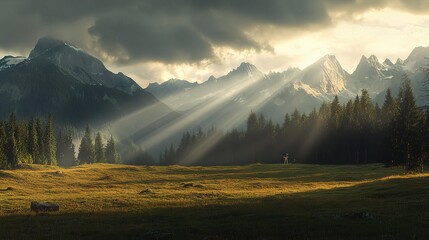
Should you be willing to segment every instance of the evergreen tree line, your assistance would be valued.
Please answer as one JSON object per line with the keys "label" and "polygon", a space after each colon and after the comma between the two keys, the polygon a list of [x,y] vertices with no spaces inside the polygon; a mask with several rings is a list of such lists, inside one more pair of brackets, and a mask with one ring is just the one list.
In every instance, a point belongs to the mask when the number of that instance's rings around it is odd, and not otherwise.
{"label": "evergreen tree line", "polygon": [[87,126],[79,147],[79,151],[77,161],[81,164],[88,163],[86,164],[95,163],[114,163],[112,164],[120,163],[120,158],[116,148],[116,144],[112,135],[107,142],[105,146],[104,146],[102,138],[99,132],[96,134],[95,141],[92,140],[92,132],[89,126]]}
{"label": "evergreen tree line", "polygon": [[108,140],[105,147],[100,134],[98,132],[94,143],[91,136],[91,129],[87,127],[79,149],[78,159],[75,156],[75,147],[73,143],[73,130],[69,128],[63,128],[58,130],[56,134],[52,117],[50,115],[45,122],[40,118],[32,118],[28,121],[23,120],[18,121],[15,114],[11,113],[9,119],[0,121],[0,169],[12,169],[17,168],[21,163],[65,166],[66,167],[86,163],[104,162],[109,163],[119,163],[119,158],[113,137]]}
{"label": "evergreen tree line", "polygon": [[381,162],[391,165],[403,165],[412,166],[428,159],[429,146],[426,140],[429,133],[429,112],[417,108],[415,100],[409,79],[405,79],[398,95],[393,97],[390,90],[387,91],[383,105],[374,104],[367,91],[363,89],[360,95],[344,104],[340,103],[337,95],[331,103],[323,103],[319,109],[307,114],[303,114],[296,110],[290,115],[286,114],[283,124],[275,124],[270,120],[261,115],[251,112],[247,120],[247,127],[246,131],[233,130],[225,134],[219,131],[212,129],[205,133],[200,130],[192,133],[188,132],[184,133],[180,143],[177,148],[172,145],[166,148],[160,157],[160,165],[178,164],[189,165],[235,165],[255,163],[280,163],[287,154],[289,162],[332,164],[357,164]]}
{"label": "evergreen tree line", "polygon": [[105,147],[99,131],[97,134],[94,142],[92,139],[92,133],[90,128],[86,125],[85,133],[80,144],[79,149],[79,153],[77,159],[80,164],[89,163],[120,163],[119,155],[116,149],[116,145],[115,141],[111,135],[110,138],[107,142]]}

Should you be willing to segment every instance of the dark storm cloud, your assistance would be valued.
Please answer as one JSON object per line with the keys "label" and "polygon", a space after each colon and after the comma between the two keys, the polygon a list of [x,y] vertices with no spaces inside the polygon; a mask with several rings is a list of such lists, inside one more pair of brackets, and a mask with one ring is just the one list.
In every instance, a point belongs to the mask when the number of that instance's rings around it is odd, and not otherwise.
{"label": "dark storm cloud", "polygon": [[229,1],[225,0],[211,1],[185,0],[168,0],[162,1],[148,0],[141,4],[138,4],[139,12],[134,11],[128,12],[128,16],[106,16],[95,22],[95,25],[90,28],[89,33],[97,38],[100,45],[104,51],[113,56],[124,56],[118,60],[128,62],[147,60],[152,60],[170,63],[185,62],[191,63],[214,58],[213,47],[220,46],[230,47],[239,50],[252,49],[258,51],[271,48],[260,43],[247,33],[253,27],[260,25],[270,25],[282,27],[300,27],[312,24],[327,24],[329,18],[322,2],[315,2],[311,0],[270,0],[266,1],[250,0],[241,0]]}
{"label": "dark storm cloud", "polygon": [[281,30],[291,28],[304,30],[314,26],[326,27],[335,22],[330,16],[336,12],[356,13],[375,8],[391,7],[417,13],[423,13],[429,11],[429,2],[424,0],[256,0],[87,0],[2,0],[0,10],[0,48],[11,50],[29,50],[40,36],[49,35],[70,41],[102,56],[111,56],[116,62],[125,64],[143,61],[157,61],[167,63],[192,63],[216,58],[214,47],[227,47],[241,51],[246,50],[260,51],[270,49],[269,43],[263,43],[254,30],[268,28]]}
{"label": "dark storm cloud", "polygon": [[[197,13],[213,11],[223,12],[226,16],[231,15],[238,16],[254,23],[272,24],[282,26],[293,26],[318,23],[322,21],[326,21],[328,17],[323,1],[317,0],[220,0],[212,1],[190,0],[166,0],[162,1],[152,0],[148,0],[140,6],[143,12],[151,12],[156,11],[161,12],[168,11],[171,15],[180,12]],[[229,22],[231,25],[235,22]]]}
{"label": "dark storm cloud", "polygon": [[[89,29],[90,34],[97,37],[98,43],[103,50],[112,55],[117,56],[120,63],[124,63],[136,61],[157,61],[169,63],[196,62],[214,57],[212,47],[203,37],[200,33],[179,21],[171,22],[166,22],[165,19],[156,19],[156,17],[150,17],[130,15],[131,16],[111,17],[102,18],[96,21],[94,26]],[[156,21],[156,27],[152,22]]]}
{"label": "dark storm cloud", "polygon": [[127,63],[142,61],[157,61],[171,63],[183,62],[188,63],[198,62],[202,60],[215,58],[214,48],[224,46],[239,50],[254,50],[259,51],[270,48],[267,44],[258,42],[257,38],[250,33],[253,27],[267,25],[279,27],[304,27],[310,25],[326,25],[329,21],[329,17],[322,1],[304,0],[237,0],[233,1],[225,0],[211,1],[189,0],[127,0],[123,1],[115,0],[4,0],[0,12],[0,25],[2,32],[0,39],[0,49],[30,48],[38,38],[48,34],[55,37],[64,38],[64,29],[76,27],[81,19],[88,19],[92,24],[80,27],[88,29],[83,36],[75,36],[74,43],[92,46],[87,42],[92,41],[94,46],[101,55],[113,56],[118,62]]}

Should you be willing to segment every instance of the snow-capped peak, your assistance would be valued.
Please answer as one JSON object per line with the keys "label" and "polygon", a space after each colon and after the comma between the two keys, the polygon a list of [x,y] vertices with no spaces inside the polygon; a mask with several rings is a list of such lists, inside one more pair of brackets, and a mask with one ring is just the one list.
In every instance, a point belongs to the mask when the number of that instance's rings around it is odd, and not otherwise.
{"label": "snow-capped peak", "polygon": [[404,67],[404,69],[409,70],[416,70],[428,65],[428,61],[427,58],[429,55],[429,47],[417,47],[413,49],[413,50],[405,61],[403,61]]}
{"label": "snow-capped peak", "polygon": [[254,73],[259,71],[256,67],[256,66],[247,62],[242,62],[239,67],[234,70],[241,73],[248,73],[246,74],[250,77],[253,77]]}
{"label": "snow-capped peak", "polygon": [[247,78],[253,78],[257,79],[261,78],[265,75],[255,67],[255,65],[246,62],[242,62],[238,67],[231,71],[225,76],[218,78],[218,81],[223,82],[221,81],[230,80],[239,80]]}
{"label": "snow-capped peak", "polygon": [[429,47],[424,47],[420,46],[413,49],[413,50],[405,61],[406,62],[413,61],[417,61],[423,59],[429,55]]}
{"label": "snow-capped peak", "polygon": [[368,62],[373,66],[378,69],[383,69],[383,65],[380,63],[375,55],[371,55],[368,59]]}
{"label": "snow-capped peak", "polygon": [[29,58],[34,58],[53,48],[60,46],[67,44],[66,43],[60,40],[50,37],[44,37],[40,39],[39,39],[34,48],[30,53]]}
{"label": "snow-capped peak", "polygon": [[379,80],[384,79],[384,76],[383,71],[386,70],[387,66],[380,63],[375,55],[371,55],[368,59],[366,56],[362,56],[362,57],[358,65],[352,75],[352,77],[355,81],[356,82],[368,81],[372,82],[375,80]]}
{"label": "snow-capped peak", "polygon": [[383,63],[384,66],[389,67],[394,67],[394,65],[392,61],[389,59],[387,57]]}
{"label": "snow-capped peak", "polygon": [[384,68],[383,64],[380,63],[375,55],[371,55],[368,59],[365,55],[363,55],[355,71],[358,71],[363,69],[366,71],[370,68],[377,69],[375,70],[380,70]]}
{"label": "snow-capped peak", "polygon": [[72,49],[76,51],[83,51],[83,50],[73,45],[66,43],[65,44],[65,45]]}
{"label": "snow-capped peak", "polygon": [[404,60],[403,60],[400,58],[399,57],[395,63],[395,65],[404,65]]}
{"label": "snow-capped peak", "polygon": [[26,60],[26,58],[25,57],[17,56],[19,57],[10,56],[6,56],[0,60],[0,71],[4,70],[5,69],[13,67]]}
{"label": "snow-capped peak", "polygon": [[323,67],[325,70],[330,71],[335,71],[339,73],[340,75],[344,75],[346,73],[337,59],[335,55],[326,55],[323,57],[311,66],[316,66]]}
{"label": "snow-capped peak", "polygon": [[334,55],[326,55],[313,64],[306,68],[301,73],[300,81],[314,89],[314,90],[323,94],[334,95],[339,93],[345,89],[345,82],[348,77],[348,73],[344,70]]}

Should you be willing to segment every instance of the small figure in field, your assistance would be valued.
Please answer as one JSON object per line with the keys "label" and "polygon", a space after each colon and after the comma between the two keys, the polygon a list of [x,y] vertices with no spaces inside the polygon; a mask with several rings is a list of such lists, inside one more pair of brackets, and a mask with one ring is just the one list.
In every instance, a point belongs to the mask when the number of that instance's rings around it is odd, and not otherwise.
{"label": "small figure in field", "polygon": [[287,152],[286,154],[283,158],[284,160],[284,164],[288,164],[288,158],[289,156]]}

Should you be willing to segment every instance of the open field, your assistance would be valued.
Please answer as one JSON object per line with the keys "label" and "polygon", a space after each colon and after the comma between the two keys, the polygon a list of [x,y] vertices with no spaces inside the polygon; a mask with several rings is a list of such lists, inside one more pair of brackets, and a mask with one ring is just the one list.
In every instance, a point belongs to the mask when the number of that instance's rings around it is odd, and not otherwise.
{"label": "open field", "polygon": [[[0,239],[123,239],[315,239],[429,239],[429,174],[404,175],[401,168],[386,169],[381,165],[340,166],[297,165],[255,165],[236,167],[138,167],[122,165],[94,164],[66,169],[33,165],[26,166],[19,170],[9,171],[0,171]],[[30,201],[48,201],[60,204],[60,212],[44,214],[30,213]]]}

